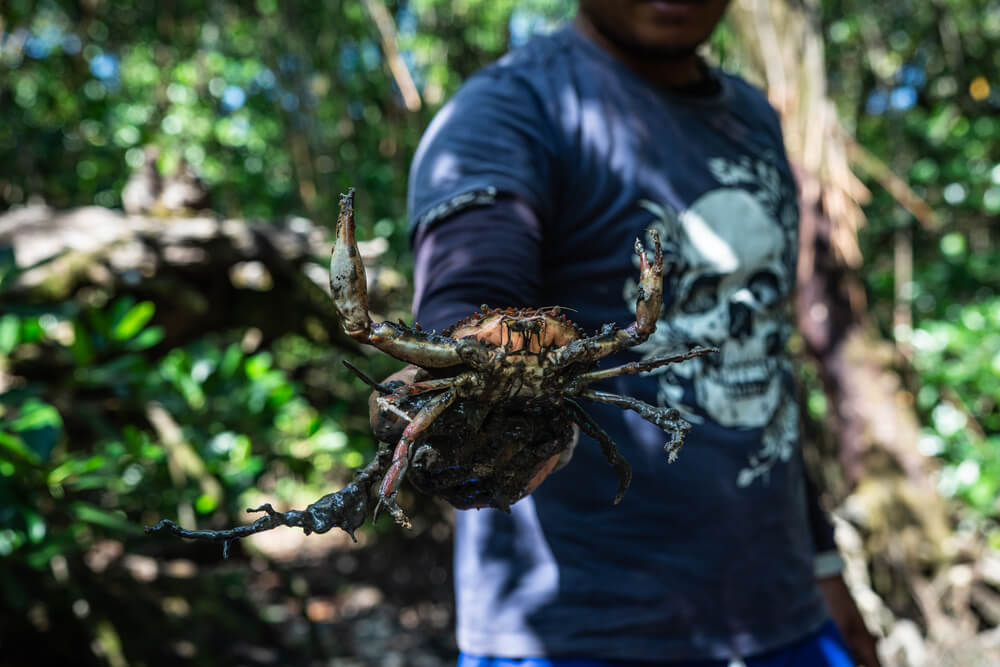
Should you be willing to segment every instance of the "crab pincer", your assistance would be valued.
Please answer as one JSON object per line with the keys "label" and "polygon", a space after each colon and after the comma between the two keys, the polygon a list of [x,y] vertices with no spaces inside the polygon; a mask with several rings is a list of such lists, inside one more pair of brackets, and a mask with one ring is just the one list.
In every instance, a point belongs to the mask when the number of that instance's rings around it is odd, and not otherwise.
{"label": "crab pincer", "polygon": [[645,336],[649,335],[655,330],[662,306],[662,288],[663,254],[658,232],[654,229],[650,229],[649,233],[653,243],[653,261],[649,263],[643,244],[638,238],[635,242],[635,251],[640,261],[640,276],[636,307],[635,333]]}
{"label": "crab pincer", "polygon": [[367,342],[372,322],[368,310],[366,275],[361,256],[357,246],[355,235],[354,204],[354,189],[352,188],[345,194],[341,195],[335,242],[331,253],[330,274],[331,297],[342,323],[343,328],[348,335],[363,342]]}
{"label": "crab pincer", "polygon": [[355,238],[354,190],[350,189],[347,194],[342,195],[330,265],[330,287],[332,301],[345,333],[359,342],[370,345],[404,362],[432,368],[450,367],[468,361],[467,356],[482,357],[483,352],[474,340],[460,343],[437,334],[399,323],[373,320],[369,312],[365,269]]}

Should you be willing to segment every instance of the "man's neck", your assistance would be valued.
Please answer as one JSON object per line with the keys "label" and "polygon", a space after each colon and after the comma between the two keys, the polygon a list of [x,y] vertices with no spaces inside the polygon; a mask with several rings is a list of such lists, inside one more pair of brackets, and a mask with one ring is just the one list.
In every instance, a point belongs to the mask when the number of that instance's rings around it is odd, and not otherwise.
{"label": "man's neck", "polygon": [[640,76],[660,87],[670,90],[692,89],[703,83],[709,75],[701,58],[693,51],[660,56],[635,52],[621,46],[600,30],[582,14],[578,14],[574,20],[574,27],[600,47]]}

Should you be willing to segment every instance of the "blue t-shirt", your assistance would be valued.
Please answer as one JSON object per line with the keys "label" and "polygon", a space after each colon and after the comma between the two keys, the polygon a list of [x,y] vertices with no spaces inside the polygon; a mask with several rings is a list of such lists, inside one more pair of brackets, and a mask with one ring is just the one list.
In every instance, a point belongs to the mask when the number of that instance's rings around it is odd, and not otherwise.
{"label": "blue t-shirt", "polygon": [[[534,41],[472,77],[440,112],[425,134],[410,174],[409,212],[417,240],[416,317],[424,327],[444,328],[485,302],[492,306],[564,306],[589,333],[608,322],[624,326],[633,321],[638,271],[632,244],[650,228],[658,229],[665,254],[664,307],[656,332],[640,347],[603,360],[602,367],[704,344],[722,351],[648,375],[616,377],[598,388],[677,408],[694,426],[676,463],[668,465],[663,432],[630,412],[602,404],[585,405],[632,465],[633,481],[621,505],[612,505],[618,480],[595,441],[583,436],[570,463],[510,510],[461,510],[456,517],[455,566],[458,644],[465,653],[500,656],[582,656],[639,660],[704,659],[757,654],[794,641],[821,626],[827,615],[814,583],[795,398],[785,352],[797,249],[797,211],[794,181],[784,153],[779,121],[759,90],[720,72],[721,90],[707,98],[670,94],[651,85],[571,28]],[[497,211],[524,213],[480,218],[473,230],[462,212],[490,206]]]}

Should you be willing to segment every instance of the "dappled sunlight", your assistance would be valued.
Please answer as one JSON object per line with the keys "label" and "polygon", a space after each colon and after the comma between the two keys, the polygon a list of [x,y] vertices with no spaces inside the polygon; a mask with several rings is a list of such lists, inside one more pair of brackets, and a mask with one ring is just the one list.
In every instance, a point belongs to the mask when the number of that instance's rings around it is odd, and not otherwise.
{"label": "dappled sunlight", "polygon": [[[357,529],[357,542],[339,528],[315,535],[285,526],[233,543],[226,561],[221,546],[142,532],[166,518],[187,529],[217,530],[250,524],[262,515],[246,508],[300,509],[345,485],[377,452],[368,420],[369,385],[342,365],[345,358],[377,380],[401,365],[348,339],[329,300],[330,239],[341,193],[357,188],[358,242],[373,318],[412,323],[407,175],[425,127],[429,142],[454,113],[496,114],[496,110],[443,107],[466,78],[503,54],[561,26],[577,4],[572,0],[330,0],[320,3],[254,3],[11,2],[0,13],[0,530],[3,664],[212,664],[442,667],[455,660],[451,509],[403,484],[399,498],[413,520],[408,532],[384,516]],[[801,119],[784,130],[822,178],[802,181],[803,194],[826,214],[849,218],[817,242],[834,249],[832,266],[811,264],[803,277],[832,276],[829,287],[865,317],[866,340],[852,339],[837,352],[870,361],[851,403],[824,392],[830,369],[805,363],[800,379],[815,467],[826,472],[853,583],[900,667],[922,650],[930,664],[953,637],[972,639],[1000,622],[1000,257],[995,221],[1000,211],[1000,13],[995,2],[915,4],[906,14],[889,4],[822,1],[806,23],[826,41],[782,42],[781,22],[729,20],[709,44],[712,59],[767,84],[774,104]],[[648,127],[616,111],[637,87],[620,80],[586,83],[594,93],[580,98],[568,87],[556,100],[513,100],[511,109],[526,114],[534,103],[559,106],[555,124],[580,136],[587,160],[608,180],[657,194],[647,207],[664,231],[677,223],[666,210],[678,202],[665,173],[634,173],[636,150],[684,161],[683,147],[656,142],[675,126]],[[857,437],[882,439],[913,458],[894,459],[876,446],[849,461],[867,476],[853,493],[834,470],[836,422],[888,397],[892,408]],[[429,170],[435,188],[459,179],[457,155],[442,150]],[[837,304],[814,303],[805,311],[816,328],[839,322]],[[473,248],[459,248],[426,272],[439,275],[467,264]],[[825,62],[826,82],[794,81],[794,66]],[[616,202],[590,201],[594,192],[571,192],[572,204],[603,212]],[[510,285],[521,279],[516,266],[474,278]],[[725,264],[727,248],[717,243],[699,250]],[[795,355],[808,356],[812,338],[792,337]],[[776,37],[761,44],[750,36],[770,25]],[[483,201],[507,194],[484,180]],[[920,475],[929,481],[917,494],[906,484]],[[448,200],[433,211],[444,219],[454,210]],[[763,12],[773,3],[733,2]],[[935,523],[931,502],[948,511]]]}

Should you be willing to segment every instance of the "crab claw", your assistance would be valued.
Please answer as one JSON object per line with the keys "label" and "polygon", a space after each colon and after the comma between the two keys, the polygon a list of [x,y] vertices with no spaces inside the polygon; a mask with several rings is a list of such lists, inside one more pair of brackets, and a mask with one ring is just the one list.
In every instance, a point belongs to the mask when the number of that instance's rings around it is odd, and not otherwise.
{"label": "crab claw", "polygon": [[368,308],[366,280],[366,274],[357,245],[355,237],[354,205],[354,189],[352,188],[345,194],[341,195],[340,210],[337,223],[335,244],[331,252],[330,277],[331,296],[345,333],[354,338],[363,342],[367,342],[371,324]]}
{"label": "crab claw", "polygon": [[660,315],[662,300],[662,283],[663,261],[662,249],[658,233],[655,229],[650,229],[649,233],[652,239],[654,255],[652,263],[648,261],[644,247],[640,240],[636,238],[635,251],[640,260],[640,274],[639,287],[636,306],[636,333],[643,336],[648,336],[655,330],[657,321]]}

